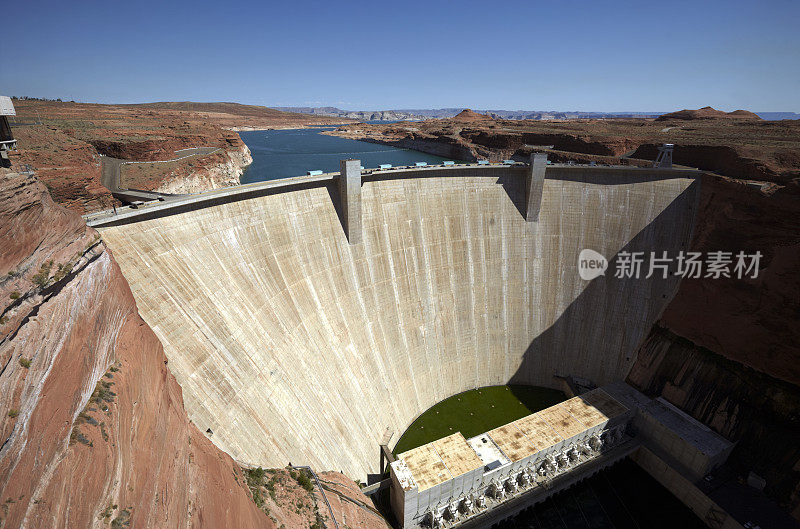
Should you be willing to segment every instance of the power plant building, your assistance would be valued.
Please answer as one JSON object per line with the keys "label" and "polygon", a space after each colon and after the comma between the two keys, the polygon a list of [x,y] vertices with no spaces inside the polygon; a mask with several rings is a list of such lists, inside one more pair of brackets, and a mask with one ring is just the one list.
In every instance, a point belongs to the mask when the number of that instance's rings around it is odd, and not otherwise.
{"label": "power plant building", "polygon": [[593,390],[466,440],[460,432],[402,453],[390,465],[391,506],[400,527],[436,527],[457,525],[494,511],[501,511],[513,502],[525,506],[538,502],[636,451],[642,444],[655,451],[681,454],[689,469],[693,467],[701,474],[724,462],[734,445],[677,410],[666,409],[661,402],[651,400],[622,382]]}

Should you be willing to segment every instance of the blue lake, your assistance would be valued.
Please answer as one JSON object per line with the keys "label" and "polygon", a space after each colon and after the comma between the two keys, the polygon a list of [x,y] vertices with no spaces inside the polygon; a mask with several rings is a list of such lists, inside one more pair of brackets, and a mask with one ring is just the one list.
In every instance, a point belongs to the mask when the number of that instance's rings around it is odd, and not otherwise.
{"label": "blue lake", "polygon": [[325,172],[339,171],[339,160],[351,158],[359,159],[365,168],[374,168],[381,164],[404,165],[412,165],[416,162],[423,161],[434,164],[441,163],[445,158],[406,149],[399,149],[388,146],[318,134],[323,130],[333,130],[330,128],[275,130],[239,132],[239,135],[251,151],[253,162],[246,170],[241,179],[241,183],[248,183],[304,175],[310,170],[321,170]]}

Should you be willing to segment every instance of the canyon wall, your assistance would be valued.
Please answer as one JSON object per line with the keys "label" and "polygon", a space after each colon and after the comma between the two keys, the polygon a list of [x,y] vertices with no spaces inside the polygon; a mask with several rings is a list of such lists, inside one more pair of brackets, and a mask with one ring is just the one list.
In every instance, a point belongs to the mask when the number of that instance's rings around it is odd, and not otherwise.
{"label": "canyon wall", "polygon": [[665,250],[672,254],[689,244],[699,187],[692,174],[667,171],[611,171],[601,168],[547,168],[539,223],[524,221],[525,168],[470,168],[400,172],[387,178],[365,179],[362,188],[363,244],[349,245],[339,219],[335,183],[296,188],[101,230],[133,289],[141,313],[163,343],[173,371],[181,384],[190,417],[219,447],[245,463],[278,467],[290,462],[343,471],[354,479],[378,471],[378,444],[392,438],[392,444],[419,413],[448,396],[478,386],[514,382],[553,386],[553,374],[575,374],[603,383],[625,377],[635,360],[635,351],[677,287],[676,278],[615,278],[613,260],[608,275],[586,283],[577,273],[578,253],[589,247],[612,259],[619,251]]}
{"label": "canyon wall", "polygon": [[160,342],[138,314],[132,293],[104,242],[78,216],[55,205],[43,185],[31,177],[9,174],[0,177],[0,297],[2,306],[0,352],[0,528],[106,527],[112,522],[121,527],[218,527],[265,528],[276,527],[252,502],[241,471],[230,457],[216,449],[186,417],[180,388],[168,370]]}
{"label": "canyon wall", "polygon": [[763,253],[757,278],[684,279],[658,324],[640,347],[628,381],[649,395],[660,395],[726,437],[738,443],[730,461],[745,476],[751,469],[766,478],[768,495],[786,506],[796,518],[800,518],[800,329],[797,323],[800,306],[800,191],[792,185],[767,193],[733,180],[707,176],[703,182],[691,250],[703,252],[716,251]]}
{"label": "canyon wall", "polygon": [[674,163],[735,178],[746,178],[783,185],[796,184],[800,175],[800,120],[764,121],[757,119],[715,119],[654,121],[639,119],[553,121],[552,122],[500,120],[466,110],[452,118],[411,123],[403,122],[388,124],[349,124],[323,134],[418,150],[445,157],[470,161],[482,158],[495,161],[510,159],[527,161],[531,152],[545,152],[551,161],[624,165],[651,165],[658,153],[657,147],[665,143],[674,144]]}
{"label": "canyon wall", "polygon": [[34,101],[17,101],[19,119],[29,124],[15,128],[19,149],[10,156],[15,169],[24,164],[32,166],[39,180],[45,184],[56,202],[81,214],[108,209],[119,203],[104,186],[100,155],[118,159],[140,162],[173,160],[186,153],[185,149],[200,147],[219,150],[215,154],[194,157],[176,162],[123,165],[122,187],[171,193],[192,193],[238,184],[243,170],[251,161],[248,149],[237,134],[224,128],[234,124],[250,124],[263,128],[294,126],[331,121],[327,118],[289,114],[264,108],[229,104],[197,104],[206,111],[190,111],[191,105],[103,105]]}

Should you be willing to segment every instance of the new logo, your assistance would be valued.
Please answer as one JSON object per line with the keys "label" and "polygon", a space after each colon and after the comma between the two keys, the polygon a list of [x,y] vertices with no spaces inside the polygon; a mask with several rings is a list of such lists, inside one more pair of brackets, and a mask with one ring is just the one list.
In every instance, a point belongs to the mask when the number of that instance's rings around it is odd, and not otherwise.
{"label": "new logo", "polygon": [[588,281],[604,274],[608,267],[608,261],[602,254],[590,249],[584,249],[579,253],[578,264],[578,269],[581,279]]}

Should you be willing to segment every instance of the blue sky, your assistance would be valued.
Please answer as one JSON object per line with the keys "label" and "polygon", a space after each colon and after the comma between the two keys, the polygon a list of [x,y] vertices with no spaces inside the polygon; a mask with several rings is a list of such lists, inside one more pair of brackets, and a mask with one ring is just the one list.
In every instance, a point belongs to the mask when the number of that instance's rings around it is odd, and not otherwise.
{"label": "blue sky", "polygon": [[709,105],[725,110],[800,111],[800,1],[701,1],[686,2],[534,1],[379,1],[187,2],[74,2],[30,0],[7,7],[0,53],[0,93],[110,103],[187,100],[200,101],[230,101],[271,106],[305,105],[365,109],[464,107],[502,109],[610,111],[665,111]]}

